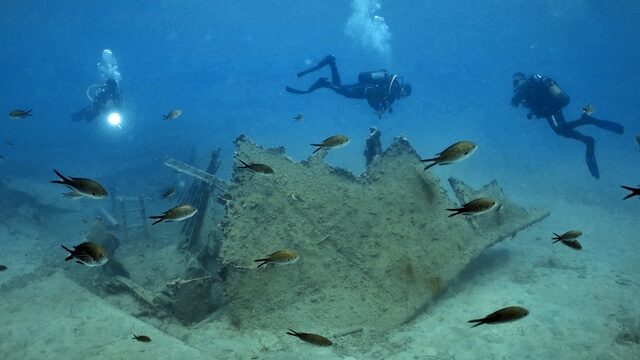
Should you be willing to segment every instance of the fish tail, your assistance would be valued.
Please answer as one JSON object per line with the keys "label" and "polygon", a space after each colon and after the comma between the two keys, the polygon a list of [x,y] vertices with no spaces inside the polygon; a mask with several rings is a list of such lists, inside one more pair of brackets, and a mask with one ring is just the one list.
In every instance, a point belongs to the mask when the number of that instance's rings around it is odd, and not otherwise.
{"label": "fish tail", "polygon": [[69,261],[70,260],[74,257],[73,255],[73,251],[63,245],[61,245],[61,247],[70,253],[65,259],[65,261]]}
{"label": "fish tail", "polygon": [[241,160],[237,160],[244,166],[239,166],[239,168],[250,168],[249,164]]}
{"label": "fish tail", "polygon": [[485,323],[485,319],[483,318],[481,319],[479,319],[469,320],[468,323],[478,323],[474,325],[471,327],[476,327]]}
{"label": "fish tail", "polygon": [[56,174],[58,176],[62,179],[62,181],[58,180],[54,180],[50,182],[52,183],[67,184],[71,183],[70,182],[70,179],[69,179],[64,176],[59,172],[57,170],[53,169],[53,170]]}
{"label": "fish tail", "polygon": [[157,219],[156,221],[151,224],[154,225],[163,221],[164,220],[163,216],[151,216],[148,218],[153,219]]}
{"label": "fish tail", "polygon": [[169,115],[162,115],[163,119],[166,120],[169,118]]}
{"label": "fish tail", "polygon": [[554,237],[551,239],[556,240],[558,241],[561,240],[561,236],[555,233],[553,233]]}
{"label": "fish tail", "polygon": [[289,335],[290,335],[294,336],[299,337],[299,333],[298,333],[295,331],[291,329],[287,329],[290,330],[286,333]]}
{"label": "fish tail", "polygon": [[30,109],[24,112],[25,117],[26,116],[32,116],[31,111],[32,113],[32,109]]}
{"label": "fish tail", "polygon": [[636,195],[639,195],[638,191],[640,190],[632,187],[621,185],[622,188],[627,190],[632,192],[622,199],[625,200]]}
{"label": "fish tail", "polygon": [[256,267],[259,268],[264,265],[268,263],[269,261],[269,259],[256,259],[258,260],[254,260],[254,262],[263,262]]}
{"label": "fish tail", "polygon": [[451,214],[447,217],[452,217],[458,215],[462,213],[461,209],[457,208],[452,208],[448,209],[445,210],[449,211],[451,211],[455,212]]}
{"label": "fish tail", "polygon": [[315,144],[311,144],[312,146],[319,146],[318,148],[315,149],[312,154],[314,154],[321,150],[322,149],[324,148],[322,147],[320,147],[319,145]]}
{"label": "fish tail", "polygon": [[556,239],[554,237],[555,241],[551,244],[554,244],[562,240],[563,239],[558,239],[560,238]]}
{"label": "fish tail", "polygon": [[[438,162],[434,162],[424,167],[424,170],[427,170],[432,167],[438,164],[436,163]],[[426,160],[420,160],[423,161],[432,161],[432,159],[428,159]]]}

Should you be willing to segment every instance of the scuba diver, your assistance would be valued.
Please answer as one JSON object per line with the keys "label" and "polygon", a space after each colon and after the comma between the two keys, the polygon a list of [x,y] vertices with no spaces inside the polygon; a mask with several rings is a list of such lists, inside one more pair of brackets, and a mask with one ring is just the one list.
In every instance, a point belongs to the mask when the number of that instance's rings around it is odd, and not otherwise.
{"label": "scuba diver", "polygon": [[616,122],[598,119],[591,116],[591,109],[587,106],[578,120],[566,122],[561,110],[569,104],[570,98],[560,88],[555,81],[548,77],[536,74],[526,78],[523,73],[519,72],[513,75],[513,87],[514,95],[511,100],[511,105],[515,107],[521,105],[530,110],[526,118],[545,118],[555,133],[561,136],[578,140],[586,144],[586,162],[592,177],[599,178],[598,166],[595,157],[595,141],[593,137],[582,134],[574,129],[583,125],[592,125],[619,134],[624,133],[624,127]]}
{"label": "scuba diver", "polygon": [[118,86],[122,76],[118,70],[117,61],[109,49],[104,49],[102,56],[103,61],[97,65],[99,73],[103,80],[103,84],[94,84],[88,87],[86,93],[91,103],[72,114],[72,120],[77,121],[84,120],[88,122],[109,111],[116,111],[121,107],[122,100]]}
{"label": "scuba diver", "polygon": [[387,109],[391,114],[393,110],[391,106],[398,99],[411,95],[411,86],[403,81],[403,78],[395,74],[391,74],[386,70],[382,70],[360,73],[358,77],[358,83],[349,85],[343,85],[339,75],[334,56],[328,55],[316,65],[297,74],[298,78],[329,65],[331,70],[331,82],[325,77],[321,77],[307,90],[299,90],[287,86],[285,90],[290,93],[297,94],[307,94],[321,88],[329,88],[337,93],[349,98],[360,99],[366,99],[370,106],[378,113],[380,118]]}

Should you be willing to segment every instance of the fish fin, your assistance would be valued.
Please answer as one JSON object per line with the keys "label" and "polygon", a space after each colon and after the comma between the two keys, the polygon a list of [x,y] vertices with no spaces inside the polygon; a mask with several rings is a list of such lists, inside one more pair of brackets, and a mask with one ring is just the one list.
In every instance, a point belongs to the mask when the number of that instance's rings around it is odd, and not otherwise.
{"label": "fish fin", "polygon": [[640,189],[637,189],[632,187],[621,185],[622,188],[627,190],[632,192],[622,199],[625,200],[631,197],[638,195],[640,195]]}
{"label": "fish fin", "polygon": [[455,212],[451,214],[447,217],[452,217],[458,215],[462,213],[462,208],[448,208],[447,211],[451,211]]}
{"label": "fish fin", "polygon": [[433,163],[426,166],[425,166],[423,170],[427,170],[432,167],[438,164],[437,162],[433,162]]}
{"label": "fish fin", "polygon": [[561,237],[559,237],[561,236],[555,233],[552,234],[556,237],[551,238],[554,240],[560,240]]}
{"label": "fish fin", "polygon": [[131,339],[137,339],[138,337],[134,332],[133,334],[133,338]]}
{"label": "fish fin", "polygon": [[473,324],[472,328],[480,325],[485,324],[485,319],[483,318],[481,319],[479,319],[469,320],[468,323],[478,323],[474,325]]}
{"label": "fish fin", "polygon": [[[315,149],[312,154],[314,154],[321,150],[322,148],[323,150],[323,147],[319,147]],[[317,146],[319,145],[315,145],[313,146]]]}
{"label": "fish fin", "polygon": [[58,180],[54,180],[50,182],[52,183],[56,183],[63,184],[67,185],[71,183],[71,180],[62,175],[61,173],[54,169],[53,170],[56,174],[58,176],[62,179],[62,181]]}
{"label": "fish fin", "polygon": [[245,168],[250,169],[250,168],[249,164],[241,160],[237,160],[244,166],[239,166],[239,168]]}
{"label": "fish fin", "polygon": [[169,115],[162,115],[163,119],[166,120],[169,118]]}
{"label": "fish fin", "polygon": [[65,261],[69,261],[70,260],[74,257],[73,252],[73,251],[63,245],[60,246],[71,254],[69,255],[65,258]]}
{"label": "fish fin", "polygon": [[555,239],[555,241],[551,244],[554,244],[562,240],[560,239]]}
{"label": "fish fin", "polygon": [[78,264],[85,265],[84,263],[80,261],[76,261]]}
{"label": "fish fin", "polygon": [[291,329],[287,329],[290,330],[286,333],[289,335],[290,335],[294,336],[299,337],[299,333]]}
{"label": "fish fin", "polygon": [[25,117],[26,116],[32,116],[31,111],[32,113],[32,109],[30,109],[24,112]]}
{"label": "fish fin", "polygon": [[437,158],[422,159],[419,161],[424,162],[435,161],[439,158],[435,157]]}
{"label": "fish fin", "polygon": [[163,216],[151,216],[148,218],[153,219],[157,219],[156,221],[151,224],[154,225],[158,223],[163,221],[164,220]]}
{"label": "fish fin", "polygon": [[256,259],[258,260],[254,260],[254,262],[263,262],[256,267],[259,268],[264,265],[270,262],[269,261],[268,259]]}

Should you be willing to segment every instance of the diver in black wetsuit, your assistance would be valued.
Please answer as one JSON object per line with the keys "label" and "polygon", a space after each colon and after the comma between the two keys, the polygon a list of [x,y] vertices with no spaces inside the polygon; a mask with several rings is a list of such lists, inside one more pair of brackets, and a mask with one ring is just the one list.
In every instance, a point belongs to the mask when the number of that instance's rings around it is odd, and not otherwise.
{"label": "diver in black wetsuit", "polygon": [[[117,110],[121,105],[122,101],[121,96],[118,90],[118,85],[116,81],[110,78],[101,85],[94,85],[88,89],[87,94],[92,101],[92,103],[72,114],[72,120],[77,121],[83,120],[90,122],[102,114],[109,110]],[[89,94],[90,89],[95,86],[99,86],[92,98]]]}
{"label": "diver in black wetsuit", "polygon": [[388,110],[390,114],[393,110],[391,106],[398,99],[409,96],[411,92],[411,86],[403,81],[403,79],[396,74],[390,74],[385,70],[359,73],[358,84],[342,85],[335,61],[334,55],[328,55],[316,65],[304,71],[298,73],[296,77],[301,77],[307,74],[318,70],[329,64],[331,71],[331,81],[329,82],[326,77],[321,77],[307,90],[298,90],[287,86],[285,91],[295,94],[306,94],[314,91],[320,88],[329,88],[337,93],[349,98],[360,99],[366,99],[369,104],[380,116]]}
{"label": "diver in black wetsuit", "polygon": [[518,72],[513,75],[513,87],[514,95],[511,100],[511,105],[515,107],[521,105],[530,110],[526,118],[545,118],[556,134],[581,141],[586,145],[586,161],[591,174],[594,178],[599,178],[599,172],[595,156],[595,141],[593,137],[584,135],[574,129],[583,125],[591,125],[620,134],[624,133],[624,126],[614,122],[595,118],[585,111],[578,120],[567,122],[561,110],[569,104],[570,99],[551,78],[540,75],[532,75],[527,79],[523,73]]}

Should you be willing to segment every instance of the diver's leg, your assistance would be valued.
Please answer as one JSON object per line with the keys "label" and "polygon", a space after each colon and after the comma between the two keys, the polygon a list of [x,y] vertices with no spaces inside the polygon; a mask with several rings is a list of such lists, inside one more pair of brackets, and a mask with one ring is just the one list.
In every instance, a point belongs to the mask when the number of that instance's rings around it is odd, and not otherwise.
{"label": "diver's leg", "polygon": [[[590,172],[593,177],[597,179],[599,178],[599,171],[595,156],[595,141],[593,137],[587,136],[569,127],[559,127],[558,129],[554,129],[556,133],[564,137],[568,138],[572,138],[578,140],[582,142],[586,145],[586,162]],[[564,124],[569,125],[570,123]]]}
{"label": "diver's leg", "polygon": [[305,90],[300,90],[292,88],[288,86],[285,89],[287,92],[295,94],[307,94],[316,90],[320,88],[333,88],[329,82],[328,82],[326,77],[320,77],[309,89]]}
{"label": "diver's leg", "polygon": [[335,56],[331,55],[328,55],[323,59],[316,65],[306,70],[297,73],[298,78],[303,76],[309,73],[316,71],[329,64],[334,64],[335,67]]}
{"label": "diver's leg", "polygon": [[624,134],[624,126],[621,125],[612,121],[598,119],[587,114],[583,113],[580,119],[579,119],[566,124],[571,129],[579,126],[586,125],[593,125],[600,128],[619,134]]}
{"label": "diver's leg", "polygon": [[84,107],[71,115],[72,120],[77,122],[78,121],[84,120],[88,121],[87,119],[90,117],[91,109],[90,105],[86,107]]}

